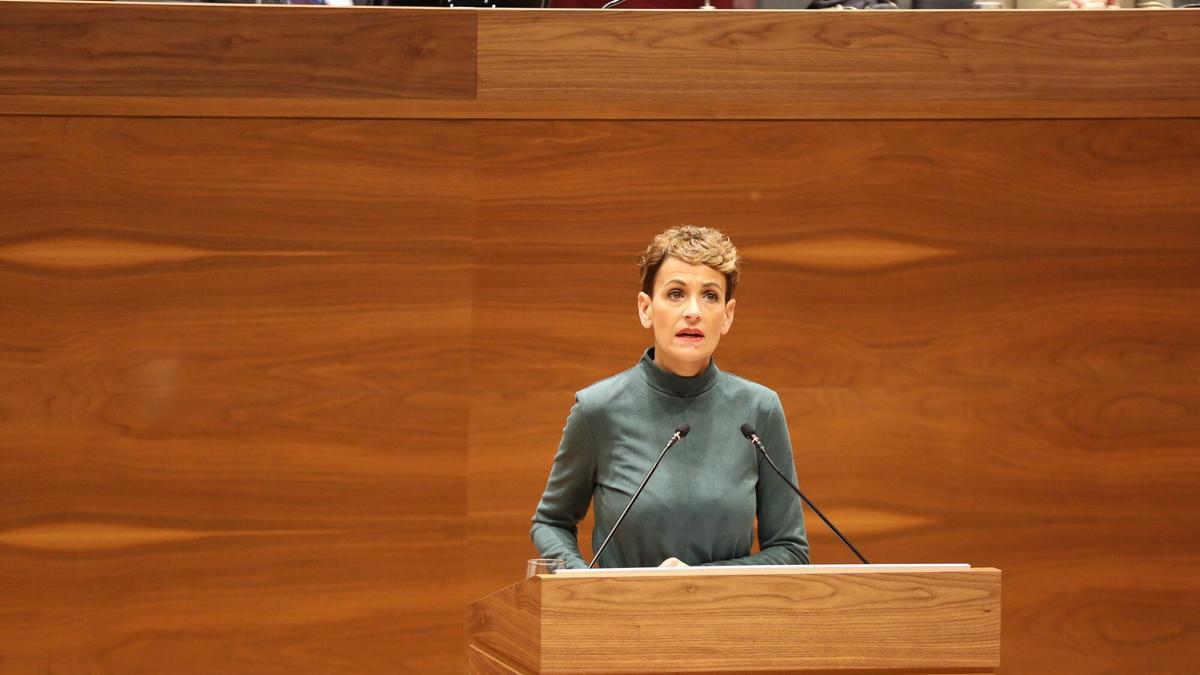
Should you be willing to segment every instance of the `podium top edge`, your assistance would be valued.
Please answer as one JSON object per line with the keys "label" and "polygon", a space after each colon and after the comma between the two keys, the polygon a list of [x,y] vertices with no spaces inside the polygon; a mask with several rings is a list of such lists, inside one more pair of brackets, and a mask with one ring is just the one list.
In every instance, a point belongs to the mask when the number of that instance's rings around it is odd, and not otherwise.
{"label": "podium top edge", "polygon": [[568,578],[622,576],[713,576],[736,575],[787,574],[793,575],[806,574],[847,574],[901,572],[937,572],[990,571],[996,568],[974,568],[968,563],[911,563],[907,564],[867,564],[788,565],[705,566],[699,567],[631,568],[571,569],[560,570],[552,575],[538,575],[544,578],[557,577]]}

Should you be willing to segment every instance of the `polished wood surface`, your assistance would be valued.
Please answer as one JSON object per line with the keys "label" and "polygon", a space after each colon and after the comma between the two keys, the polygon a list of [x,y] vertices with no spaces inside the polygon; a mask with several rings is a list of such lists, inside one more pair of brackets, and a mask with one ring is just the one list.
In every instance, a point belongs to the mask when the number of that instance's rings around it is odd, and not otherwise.
{"label": "polished wood surface", "polygon": [[504,587],[472,602],[468,608],[467,635],[470,645],[510,668],[524,672],[540,672],[542,665],[543,637],[543,587],[536,576]]}
{"label": "polished wood surface", "polygon": [[5,226],[0,235],[0,608],[0,672],[443,672],[461,667],[462,605],[465,433],[458,421],[467,403],[466,336],[469,318],[469,195],[454,176],[470,170],[457,124],[246,120],[0,118],[0,194]]}
{"label": "polished wood surface", "polygon": [[[407,99],[401,98],[351,99],[292,97],[213,97],[85,96],[12,94],[0,96],[0,107],[14,114],[39,115],[106,115],[145,117],[169,116],[380,119],[483,119],[737,120],[856,119],[870,120],[931,119],[1074,119],[1082,115],[1079,101],[1004,100],[981,102],[966,100],[894,102],[884,106],[867,106],[837,101],[756,101],[750,102],[707,100],[682,103],[648,101],[510,100]],[[1086,102],[1086,118],[1190,118],[1200,116],[1200,99],[1190,98],[1146,102],[1109,99]]]}
{"label": "polished wood surface", "polygon": [[[528,13],[8,2],[0,14],[0,602],[0,672],[449,672],[465,667],[465,603],[515,582],[532,553],[527,531],[574,391],[633,364],[650,339],[635,319],[636,254],[655,231],[687,221],[726,228],[746,255],[736,323],[717,354],[721,367],[777,389],[788,413],[802,486],[874,562],[963,561],[1005,569],[1003,672],[1185,672],[1199,660],[1200,550],[1192,533],[1200,512],[1200,333],[1193,308],[1200,305],[1200,96],[1191,70],[1200,15],[1187,12],[1057,13],[636,13],[621,28],[609,14],[561,11],[531,24]],[[815,561],[848,562],[851,556],[810,516]],[[660,93],[665,59],[704,96]],[[611,90],[599,87],[591,57],[611,67]],[[528,56],[517,49],[517,29],[527,31]]]}
{"label": "polished wood surface", "polygon": [[493,655],[479,648],[475,645],[468,645],[468,659],[467,672],[477,675],[520,675],[521,671],[511,667]]}
{"label": "polished wood surface", "polygon": [[438,9],[285,7],[124,5],[6,2],[0,25],[7,49],[0,52],[0,110],[26,114],[523,119],[863,119],[1200,117],[1200,82],[1192,75],[1200,54],[1200,16],[1187,12],[873,12],[722,12],[720,22],[703,13],[675,11],[446,12]]}
{"label": "polished wood surface", "polygon": [[[660,102],[671,105],[720,101],[752,106],[759,101],[796,102],[798,113],[814,102],[838,101],[843,108],[920,104],[935,118],[942,101],[972,102],[978,114],[995,101],[1072,101],[1075,115],[1086,116],[1092,100],[1124,100],[1151,112],[1161,103],[1200,96],[1200,83],[1191,75],[1200,52],[1200,20],[1182,16],[1168,26],[1148,13],[1115,13],[1085,17],[1069,12],[1002,12],[987,16],[957,12],[803,13],[799,18],[786,12],[734,12],[713,23],[702,13],[595,12],[578,14],[492,13],[479,15],[479,100],[508,100],[615,102]],[[1147,51],[1162,51],[1147,68]]]}
{"label": "polished wood surface", "polygon": [[102,3],[6,2],[0,17],[0,34],[6,49],[0,52],[0,97],[17,94],[77,99],[95,96],[168,98],[179,97],[278,98],[282,108],[292,99],[467,99],[475,97],[475,14],[457,12],[395,12],[329,11],[326,7],[201,5],[186,8],[132,3],[116,7]]}
{"label": "polished wood surface", "polygon": [[896,673],[995,672],[1000,656],[1000,571],[995,569],[821,570],[778,570],[698,569],[645,573],[611,573],[535,576],[474,602],[468,632],[475,647],[529,673],[788,672]]}

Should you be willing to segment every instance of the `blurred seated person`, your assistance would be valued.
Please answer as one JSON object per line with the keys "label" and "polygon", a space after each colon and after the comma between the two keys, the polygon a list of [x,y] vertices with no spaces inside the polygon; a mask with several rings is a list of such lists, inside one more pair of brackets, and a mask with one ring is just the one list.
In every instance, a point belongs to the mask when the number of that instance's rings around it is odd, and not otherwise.
{"label": "blurred seated person", "polygon": [[[704,4],[704,0],[628,0],[617,8],[622,9],[658,9],[662,10],[697,9]],[[549,8],[601,8],[608,0],[550,0]],[[718,9],[752,9],[757,7],[757,0],[711,0],[711,4]]]}
{"label": "blurred seated person", "polygon": [[[494,6],[505,8],[534,8],[541,7],[543,0],[353,0],[355,4],[402,6],[455,6],[459,7]],[[644,9],[679,10],[698,9],[704,4],[704,0],[628,0],[616,8],[623,9]],[[608,0],[548,0],[548,8],[574,8],[601,9]],[[718,9],[755,9],[758,5],[758,0],[711,0],[711,4]],[[282,2],[285,0],[268,0],[274,2]]]}

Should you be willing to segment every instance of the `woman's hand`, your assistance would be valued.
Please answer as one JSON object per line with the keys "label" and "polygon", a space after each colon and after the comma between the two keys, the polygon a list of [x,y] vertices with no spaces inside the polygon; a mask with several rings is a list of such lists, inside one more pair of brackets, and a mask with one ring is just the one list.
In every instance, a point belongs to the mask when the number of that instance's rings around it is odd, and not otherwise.
{"label": "woman's hand", "polygon": [[688,567],[688,565],[682,561],[675,557],[670,557],[662,562],[659,567]]}

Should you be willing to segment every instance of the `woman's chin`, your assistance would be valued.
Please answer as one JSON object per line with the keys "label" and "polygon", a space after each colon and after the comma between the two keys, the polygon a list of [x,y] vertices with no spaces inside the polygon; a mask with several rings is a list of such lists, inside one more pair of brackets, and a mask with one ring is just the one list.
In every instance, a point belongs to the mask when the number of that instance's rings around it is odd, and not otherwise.
{"label": "woman's chin", "polygon": [[706,367],[712,354],[711,350],[705,349],[700,346],[685,346],[673,345],[665,350],[660,346],[656,348],[657,362],[667,370],[680,375],[688,376],[697,374]]}

